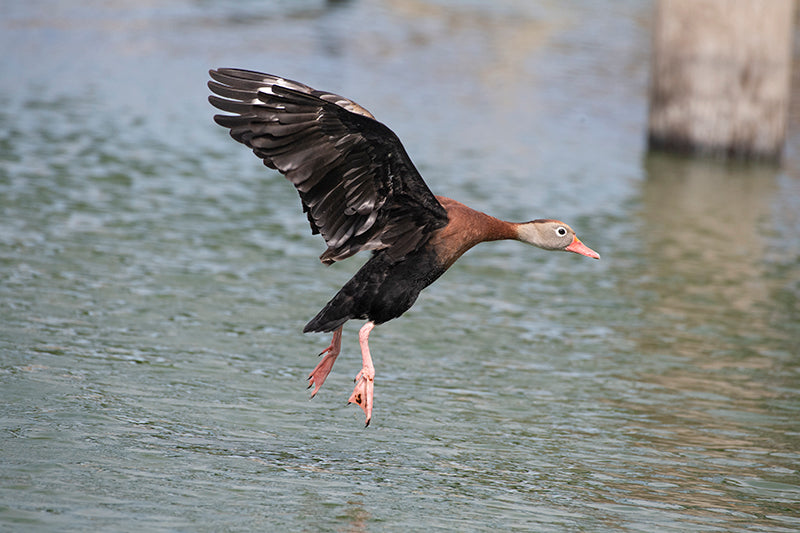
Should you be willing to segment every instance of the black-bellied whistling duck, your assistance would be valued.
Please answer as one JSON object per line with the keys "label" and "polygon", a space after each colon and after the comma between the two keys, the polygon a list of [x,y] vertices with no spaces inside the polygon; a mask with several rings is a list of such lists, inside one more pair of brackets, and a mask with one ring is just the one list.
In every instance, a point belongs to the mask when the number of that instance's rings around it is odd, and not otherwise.
{"label": "black-bellied whistling duck", "polygon": [[229,129],[231,137],[249,147],[267,166],[281,172],[297,188],[313,234],[321,234],[328,247],[319,259],[327,265],[370,249],[373,255],[328,303],[304,328],[303,332],[333,332],[332,342],[320,355],[324,356],[308,378],[313,398],[326,379],[340,351],[343,324],[350,319],[367,320],[358,333],[363,363],[349,401],[363,408],[368,426],[373,408],[373,383],[375,373],[367,341],[373,327],[400,316],[412,306],[421,291],[445,272],[467,250],[481,242],[505,239],[517,240],[548,250],[564,250],[599,259],[599,255],[581,242],[567,224],[550,218],[521,223],[506,222],[472,209],[452,199],[432,195],[395,134],[361,106],[348,99],[270,74],[227,68],[210,71],[209,89],[220,96],[209,96],[210,103],[221,110],[235,115],[215,115],[215,122]]}

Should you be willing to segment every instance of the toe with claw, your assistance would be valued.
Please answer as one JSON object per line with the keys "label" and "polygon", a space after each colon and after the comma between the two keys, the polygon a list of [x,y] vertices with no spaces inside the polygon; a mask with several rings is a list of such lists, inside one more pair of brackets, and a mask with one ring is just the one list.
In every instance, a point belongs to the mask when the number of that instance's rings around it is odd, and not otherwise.
{"label": "toe with claw", "polygon": [[320,389],[331,370],[340,352],[341,344],[342,326],[335,331],[330,345],[318,355],[324,356],[308,377],[309,384],[307,388],[315,387],[311,395],[312,399]]}
{"label": "toe with claw", "polygon": [[366,419],[365,426],[370,425],[373,402],[374,376],[375,375],[374,368],[370,367],[363,367],[355,379],[356,385],[347,403],[353,403],[361,407],[365,413]]}

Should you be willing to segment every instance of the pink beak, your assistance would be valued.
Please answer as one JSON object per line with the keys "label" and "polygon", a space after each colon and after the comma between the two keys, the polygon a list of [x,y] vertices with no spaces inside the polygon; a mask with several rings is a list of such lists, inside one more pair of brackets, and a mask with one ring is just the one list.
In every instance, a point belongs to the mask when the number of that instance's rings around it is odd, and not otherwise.
{"label": "pink beak", "polygon": [[585,245],[575,236],[571,244],[566,247],[565,250],[596,259],[600,259],[600,255]]}

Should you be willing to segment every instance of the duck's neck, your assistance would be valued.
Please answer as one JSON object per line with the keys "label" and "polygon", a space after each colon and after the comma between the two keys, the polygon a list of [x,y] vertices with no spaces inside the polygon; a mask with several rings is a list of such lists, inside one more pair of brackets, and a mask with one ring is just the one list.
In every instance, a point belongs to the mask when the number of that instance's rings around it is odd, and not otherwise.
{"label": "duck's neck", "polygon": [[503,221],[479,211],[474,210],[459,202],[445,197],[436,197],[448,213],[449,221],[448,225],[440,230],[431,240],[431,244],[442,262],[448,267],[469,249],[482,242],[510,239],[520,240],[519,224]]}

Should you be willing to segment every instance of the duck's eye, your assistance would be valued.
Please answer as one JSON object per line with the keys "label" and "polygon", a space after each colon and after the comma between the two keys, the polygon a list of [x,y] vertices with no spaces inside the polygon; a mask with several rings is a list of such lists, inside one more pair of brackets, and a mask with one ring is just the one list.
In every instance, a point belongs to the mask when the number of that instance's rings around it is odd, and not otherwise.
{"label": "duck's eye", "polygon": [[567,235],[567,229],[562,226],[557,228],[556,227],[556,231],[557,235],[562,237],[566,235]]}

